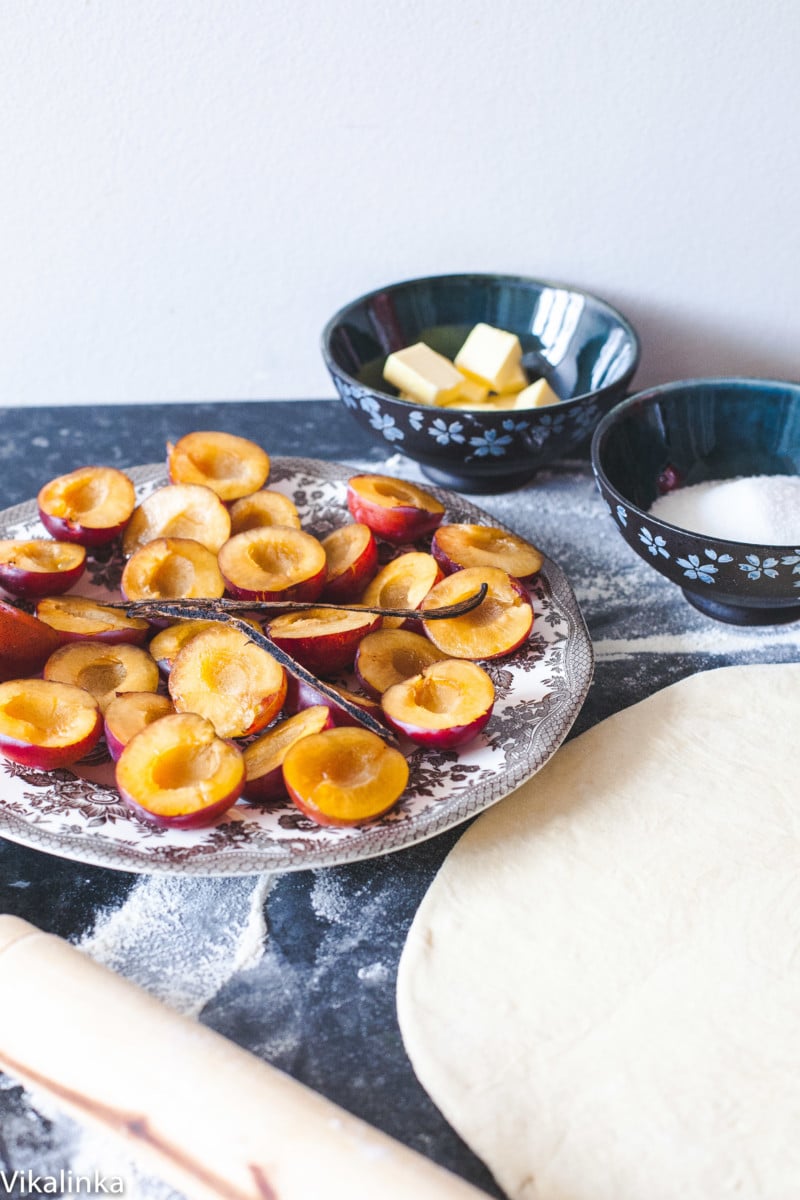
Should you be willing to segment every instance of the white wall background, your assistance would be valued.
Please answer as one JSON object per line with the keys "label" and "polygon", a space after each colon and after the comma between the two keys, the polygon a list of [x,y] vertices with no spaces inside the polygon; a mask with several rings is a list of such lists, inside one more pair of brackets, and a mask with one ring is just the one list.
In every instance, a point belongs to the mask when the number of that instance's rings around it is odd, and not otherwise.
{"label": "white wall background", "polygon": [[399,278],[462,269],[512,271],[570,282],[604,295],[630,316],[645,341],[640,384],[698,374],[741,373],[800,378],[800,4],[792,0],[222,0],[0,0],[0,405],[332,395],[318,352],[318,332],[334,309],[361,292]]}

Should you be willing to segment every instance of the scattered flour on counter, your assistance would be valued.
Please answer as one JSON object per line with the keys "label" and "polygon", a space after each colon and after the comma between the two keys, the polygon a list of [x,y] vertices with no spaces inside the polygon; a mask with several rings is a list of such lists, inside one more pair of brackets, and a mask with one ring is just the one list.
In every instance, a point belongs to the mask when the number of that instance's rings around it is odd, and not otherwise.
{"label": "scattered flour on counter", "polygon": [[139,985],[176,1010],[189,1016],[196,1016],[236,971],[254,966],[262,956],[266,934],[264,904],[273,881],[273,876],[189,878],[165,875],[141,878],[121,907],[101,916],[94,928],[78,946],[96,960]]}
{"label": "scattered flour on counter", "polygon": [[311,889],[310,898],[314,913],[322,919],[334,924],[343,919],[347,912],[349,900],[344,888],[333,873],[325,870],[314,871],[314,882]]}
{"label": "scattered flour on counter", "polygon": [[792,625],[739,630],[735,627],[726,627],[717,623],[710,629],[625,639],[600,639],[593,642],[596,661],[611,661],[643,654],[663,655],[674,654],[703,654],[724,656],[781,645],[796,645],[800,650],[800,628],[796,623]]}
{"label": "scattered flour on counter", "polygon": [[800,543],[800,476],[782,475],[760,475],[717,481],[709,481],[671,491],[655,501],[649,511],[655,517],[678,527],[704,535],[736,541],[786,546]]}
{"label": "scattered flour on counter", "polygon": [[377,962],[362,967],[358,969],[357,974],[358,979],[368,985],[375,986],[385,983],[389,977],[389,971],[385,964],[381,962]]}

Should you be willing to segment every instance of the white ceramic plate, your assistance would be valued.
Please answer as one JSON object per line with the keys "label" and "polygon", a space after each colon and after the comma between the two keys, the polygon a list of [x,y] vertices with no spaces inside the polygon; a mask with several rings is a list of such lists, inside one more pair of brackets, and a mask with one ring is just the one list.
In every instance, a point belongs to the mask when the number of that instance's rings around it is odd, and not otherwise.
{"label": "white ceramic plate", "polygon": [[[8,839],[73,860],[130,871],[210,875],[232,875],[322,867],[377,856],[418,843],[468,819],[504,797],[541,768],[565,738],[584,701],[594,668],[591,642],[570,585],[559,567],[548,559],[531,591],[536,615],[532,637],[512,657],[484,665],[494,681],[497,696],[493,715],[483,734],[461,751],[435,752],[405,745],[411,769],[409,784],[398,806],[383,818],[357,828],[320,827],[309,820],[289,802],[263,809],[239,803],[212,827],[193,831],[160,829],[137,819],[123,804],[113,786],[113,768],[102,744],[91,757],[73,768],[45,772],[0,761],[0,833]],[[273,459],[269,485],[291,496],[298,508],[304,528],[321,537],[350,520],[344,498],[350,470],[321,460]],[[123,563],[117,550],[107,559],[92,559],[74,593],[99,598],[115,598]],[[0,538],[45,536],[34,501],[0,513]],[[497,525],[497,520],[457,495],[430,488],[447,507],[447,520]],[[167,482],[161,465],[130,470],[140,498]]]}

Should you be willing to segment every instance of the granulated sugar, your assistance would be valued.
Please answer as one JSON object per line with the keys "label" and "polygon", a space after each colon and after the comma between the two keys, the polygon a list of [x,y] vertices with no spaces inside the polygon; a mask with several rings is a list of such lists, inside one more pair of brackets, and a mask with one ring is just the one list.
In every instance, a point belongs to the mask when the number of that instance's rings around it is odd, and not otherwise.
{"label": "granulated sugar", "polygon": [[717,481],[709,481],[675,490],[657,499],[650,509],[651,514],[661,520],[695,533],[735,541],[795,547],[800,541],[800,476],[777,475],[771,476],[761,475]]}

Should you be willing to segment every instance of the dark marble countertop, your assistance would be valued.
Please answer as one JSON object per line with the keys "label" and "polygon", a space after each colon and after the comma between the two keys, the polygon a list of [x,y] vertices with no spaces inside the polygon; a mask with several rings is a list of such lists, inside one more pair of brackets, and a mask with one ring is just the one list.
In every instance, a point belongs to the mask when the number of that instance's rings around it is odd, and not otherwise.
{"label": "dark marble countertop", "polygon": [[[489,1174],[445,1122],[416,1081],[403,1049],[395,1013],[395,972],[408,927],[427,887],[461,831],[454,829],[409,850],[346,866],[265,878],[203,879],[138,876],[77,864],[0,840],[0,908],[82,945],[88,952],[390,1134],[499,1197]],[[625,547],[595,490],[587,462],[559,463],[513,495],[477,498],[477,504],[541,545],[567,572],[586,617],[597,655],[595,678],[573,734],[691,672],[736,663],[799,660],[800,624],[752,630],[719,625],[692,609],[676,589]],[[336,401],[270,402],[2,409],[0,508],[31,498],[51,477],[90,462],[126,467],[163,460],[166,441],[196,428],[224,429],[256,440],[272,453],[377,464],[386,462],[387,448],[369,439]],[[112,1153],[9,1080],[0,1078],[0,1169],[55,1173]],[[137,1176],[127,1195],[166,1198],[175,1194],[156,1181]],[[416,466],[396,457],[386,470],[418,478]]]}

